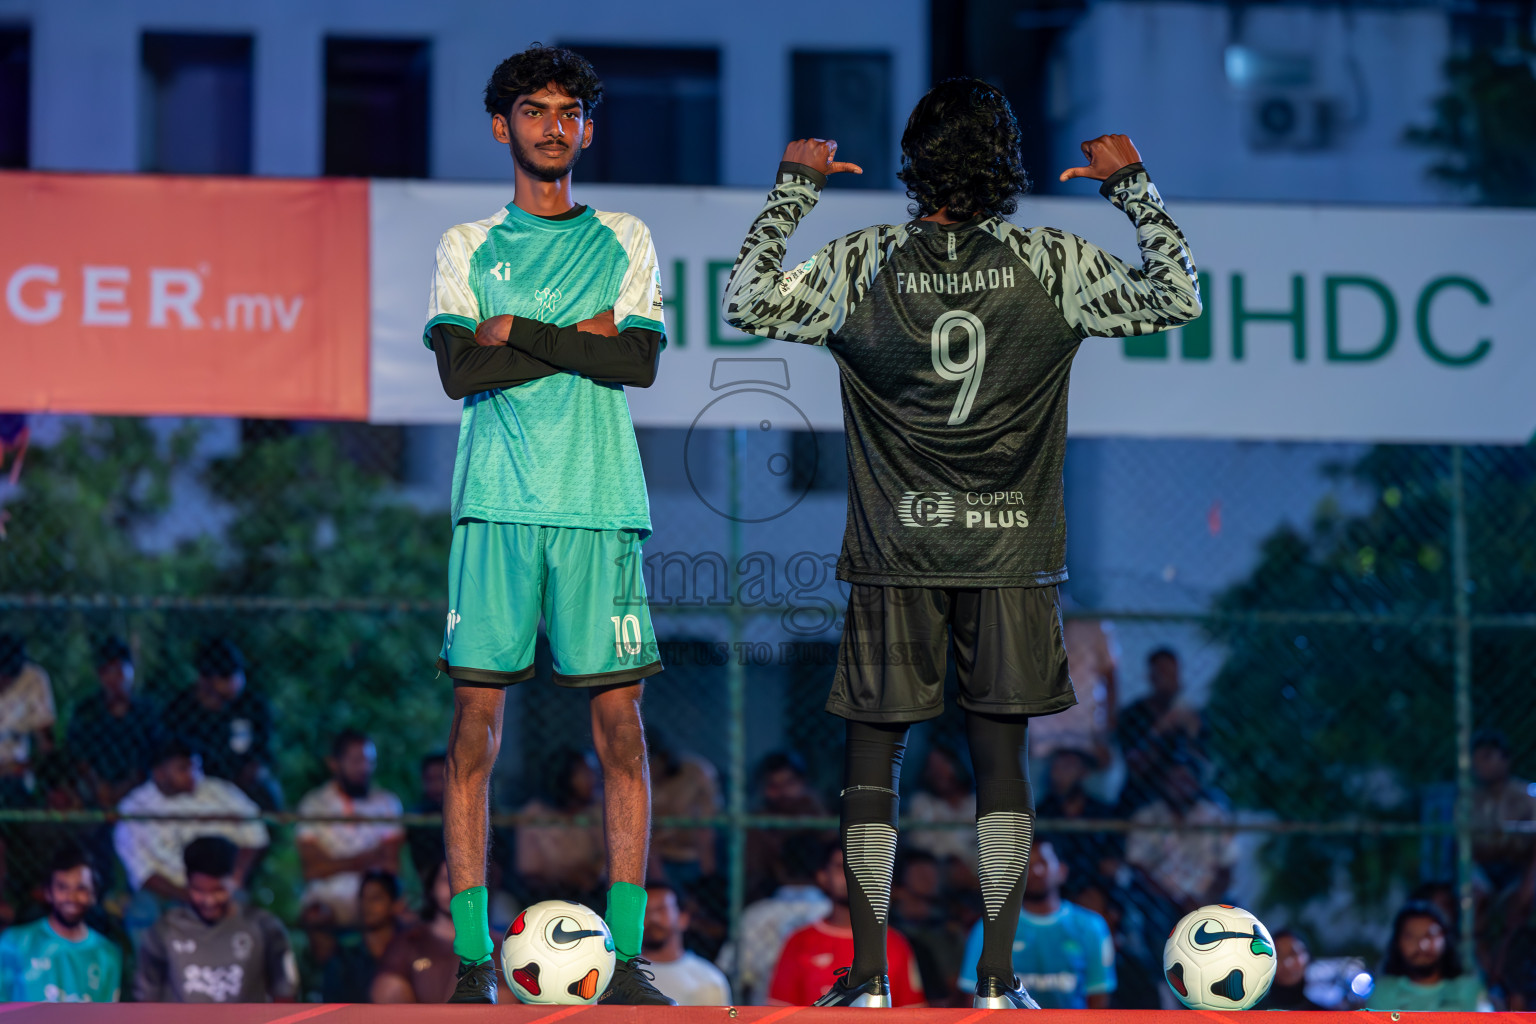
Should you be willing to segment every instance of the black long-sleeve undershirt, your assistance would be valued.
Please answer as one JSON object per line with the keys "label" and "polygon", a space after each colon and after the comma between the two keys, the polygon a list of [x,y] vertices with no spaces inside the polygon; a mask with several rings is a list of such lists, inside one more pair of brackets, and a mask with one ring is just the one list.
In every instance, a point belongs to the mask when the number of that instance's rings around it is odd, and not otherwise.
{"label": "black long-sleeve undershirt", "polygon": [[429,332],[445,394],[456,400],[483,391],[512,387],[561,372],[571,372],[607,383],[648,387],[654,382],[663,336],[658,332],[633,327],[613,337],[578,331],[574,325],[564,328],[521,317],[515,317],[507,346],[479,346],[472,331],[457,325],[439,322]]}
{"label": "black long-sleeve undershirt", "polygon": [[646,388],[654,382],[664,337],[660,332],[632,326],[613,337],[579,331],[574,325],[561,328],[547,323],[515,316],[507,345],[548,364],[600,381]]}
{"label": "black long-sleeve undershirt", "polygon": [[457,400],[479,392],[515,386],[562,372],[560,368],[537,359],[518,349],[505,346],[481,346],[476,343],[474,333],[458,324],[439,323],[432,326],[429,336],[437,361],[442,386],[448,397]]}

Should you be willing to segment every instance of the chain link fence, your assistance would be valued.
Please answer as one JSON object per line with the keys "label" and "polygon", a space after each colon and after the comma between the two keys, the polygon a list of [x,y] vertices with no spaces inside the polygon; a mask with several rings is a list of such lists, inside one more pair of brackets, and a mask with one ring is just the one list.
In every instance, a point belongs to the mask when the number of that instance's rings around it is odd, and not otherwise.
{"label": "chain link fence", "polygon": [[[1440,901],[1498,998],[1516,1006],[1529,989],[1536,774],[1536,454],[1532,449],[1101,440],[1073,440],[1067,477],[1073,580],[1063,588],[1073,673],[1084,711],[1032,727],[1032,775],[1043,834],[1066,867],[1064,893],[1110,921],[1119,959],[1118,1007],[1158,1005],[1161,937],[1184,908],[1221,895],[1306,936],[1315,958],[1310,990],[1338,1005],[1358,1005],[1353,976],[1380,963],[1394,911],[1412,895]],[[410,906],[431,899],[422,880],[441,853],[437,791],[450,711],[449,684],[430,667],[441,639],[451,439],[421,427],[89,419],[41,421],[19,482],[0,488],[0,633],[18,640],[0,699],[0,914],[17,922],[39,916],[48,863],[67,844],[84,846],[105,878],[93,923],[130,949],[133,889],[111,835],[117,802],[147,779],[155,746],[178,735],[262,808],[271,844],[247,883],[248,900],[277,914],[295,935],[309,996],[323,995],[319,963],[332,923],[308,916],[297,833],[301,798],[328,782],[333,740],[349,729],[377,745],[376,785],[400,796],[407,836],[397,864]],[[751,904],[814,880],[834,830],[843,727],[822,710],[841,628],[842,593],[833,575],[845,508],[842,437],[780,429],[785,418],[764,412],[762,430],[640,431],[656,531],[645,546],[646,585],[667,671],[647,682],[646,708],[657,816],[652,873],[671,882],[690,916],[686,945],[728,969],[740,998],[764,998],[777,937],[755,928]],[[586,695],[554,686],[541,640],[535,681],[511,689],[495,787],[497,916],[555,893],[601,902],[601,842]],[[913,729],[903,780],[904,839],[893,918],[912,940],[930,1000],[951,1000],[964,938],[979,914],[963,725],[955,712]],[[246,690],[232,701],[209,681],[208,641],[242,657]],[[135,703],[110,700],[130,662]]]}

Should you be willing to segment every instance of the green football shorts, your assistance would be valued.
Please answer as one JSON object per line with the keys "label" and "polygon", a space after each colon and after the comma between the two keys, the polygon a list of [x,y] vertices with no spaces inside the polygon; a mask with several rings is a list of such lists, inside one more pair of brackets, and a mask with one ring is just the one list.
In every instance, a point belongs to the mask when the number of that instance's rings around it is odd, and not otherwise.
{"label": "green football shorts", "polygon": [[598,530],[465,520],[454,527],[449,562],[449,606],[445,634],[437,666],[459,685],[502,687],[533,677],[535,644],[541,616],[553,655],[555,683],[573,687],[599,687],[636,681],[662,671],[647,603],[641,555],[641,534],[631,530]]}

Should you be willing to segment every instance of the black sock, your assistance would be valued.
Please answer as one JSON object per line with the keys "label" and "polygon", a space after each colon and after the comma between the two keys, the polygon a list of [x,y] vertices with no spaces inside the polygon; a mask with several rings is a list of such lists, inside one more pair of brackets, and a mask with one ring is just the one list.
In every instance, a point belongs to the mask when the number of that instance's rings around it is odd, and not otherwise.
{"label": "black sock", "polygon": [[968,740],[977,779],[977,831],[979,847],[979,874],[983,899],[983,946],[977,967],[977,979],[994,977],[1009,981],[1013,978],[1012,955],[1033,838],[1033,799],[1026,768],[1027,718],[1023,716],[989,716],[967,711],[966,720]]}
{"label": "black sock", "polygon": [[848,721],[845,754],[845,783],[841,803],[841,829],[855,956],[846,980],[851,987],[888,971],[886,959],[887,924],[897,837],[898,801],[897,790],[908,727]]}

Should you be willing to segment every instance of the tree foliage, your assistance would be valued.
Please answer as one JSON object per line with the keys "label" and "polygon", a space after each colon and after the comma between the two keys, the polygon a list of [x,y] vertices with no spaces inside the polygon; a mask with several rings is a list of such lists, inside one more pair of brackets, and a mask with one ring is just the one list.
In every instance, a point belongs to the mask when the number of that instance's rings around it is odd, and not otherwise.
{"label": "tree foliage", "polygon": [[431,668],[441,631],[442,575],[450,532],[445,513],[421,511],[395,497],[388,479],[364,471],[343,456],[330,431],[320,429],[244,446],[233,456],[211,460],[197,455],[198,429],[189,423],[165,436],[145,420],[92,418],[71,425],[56,444],[34,446],[18,493],[8,503],[7,537],[0,545],[0,594],[28,596],[23,606],[6,608],[4,629],[25,635],[34,657],[51,672],[61,713],[94,685],[91,644],[105,632],[123,634],[135,645],[141,686],[163,697],[192,682],[191,655],[203,637],[226,634],[246,653],[250,686],[265,693],[276,711],[277,772],[290,802],[321,780],[331,737],[344,727],[362,728],[376,737],[380,752],[379,782],[406,796],[416,791],[418,758],[445,743],[450,688]]}
{"label": "tree foliage", "polygon": [[[1229,652],[1213,687],[1209,711],[1213,748],[1224,768],[1219,782],[1236,803],[1292,821],[1419,821],[1427,794],[1455,780],[1455,644],[1453,579],[1453,469],[1450,449],[1383,445],[1344,471],[1376,497],[1364,514],[1347,515],[1331,504],[1321,507],[1306,533],[1286,526],[1267,539],[1253,574],[1218,598],[1215,611],[1230,613],[1306,612],[1340,616],[1336,622],[1289,625],[1223,619],[1209,629]],[[1483,448],[1465,450],[1464,479],[1471,609],[1478,617],[1532,611],[1536,600],[1536,449]],[[1362,901],[1383,899],[1393,879],[1417,880],[1420,846],[1412,840],[1356,841],[1299,837],[1270,844],[1270,899],[1297,906],[1314,896],[1333,866],[1347,867]],[[1536,631],[1489,619],[1472,630],[1474,724],[1500,727],[1515,741],[1517,760],[1536,754],[1536,705],[1529,699],[1536,676]]]}
{"label": "tree foliage", "polygon": [[1498,206],[1536,206],[1536,89],[1536,43],[1531,38],[1528,19],[1498,48],[1476,47],[1446,63],[1447,91],[1435,100],[1432,122],[1409,129],[1409,141],[1440,151],[1445,157],[1430,169],[1434,178],[1471,191],[1481,203]]}

